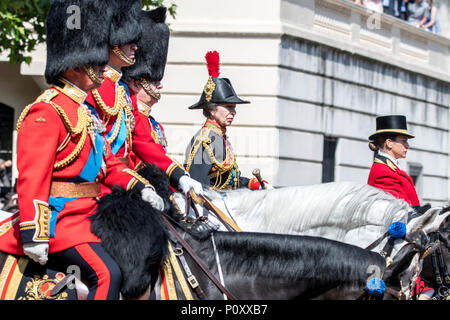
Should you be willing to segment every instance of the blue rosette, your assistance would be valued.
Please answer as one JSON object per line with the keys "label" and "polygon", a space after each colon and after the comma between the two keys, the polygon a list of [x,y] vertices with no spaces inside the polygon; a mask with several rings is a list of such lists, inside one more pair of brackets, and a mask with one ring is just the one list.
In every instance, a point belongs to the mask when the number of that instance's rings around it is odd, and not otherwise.
{"label": "blue rosette", "polygon": [[393,222],[389,227],[388,231],[390,235],[394,238],[403,238],[406,234],[407,231],[406,226],[403,222]]}
{"label": "blue rosette", "polygon": [[385,290],[385,285],[384,281],[378,278],[372,278],[366,282],[366,290],[369,295],[376,296],[380,296],[384,294]]}

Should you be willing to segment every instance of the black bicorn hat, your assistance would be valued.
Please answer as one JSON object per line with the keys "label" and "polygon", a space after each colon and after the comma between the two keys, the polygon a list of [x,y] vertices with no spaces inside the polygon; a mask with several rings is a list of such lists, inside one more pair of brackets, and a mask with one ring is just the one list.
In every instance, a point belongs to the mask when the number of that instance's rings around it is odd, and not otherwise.
{"label": "black bicorn hat", "polygon": [[219,70],[220,63],[219,54],[217,51],[208,51],[205,57],[206,58],[209,77],[199,101],[188,108],[191,109],[201,109],[209,103],[214,103],[221,104],[225,103],[238,104],[247,104],[251,102],[239,98],[234,89],[229,78],[219,78],[220,73]]}
{"label": "black bicorn hat", "polygon": [[407,121],[405,116],[401,115],[389,115],[385,116],[380,116],[376,118],[376,132],[369,137],[369,141],[373,141],[381,136],[390,135],[404,135],[410,138],[414,138],[415,136],[409,133],[407,129]]}
{"label": "black bicorn hat", "polygon": [[113,15],[113,8],[108,5],[109,0],[52,0],[46,22],[47,36],[46,34],[47,56],[45,75],[47,83],[53,84],[61,74],[66,70],[84,66],[89,66],[106,65],[109,60],[109,32]]}
{"label": "black bicorn hat", "polygon": [[142,9],[142,4],[141,0],[106,0],[110,7],[114,8],[114,14],[113,14],[110,32],[110,47],[119,46],[130,43],[137,43],[142,33],[142,29],[140,23],[140,16]]}
{"label": "black bicorn hat", "polygon": [[135,63],[131,66],[122,68],[122,79],[127,82],[131,79],[139,79],[143,78],[150,81],[155,82],[161,81],[163,77],[167,60],[170,32],[169,28],[165,22],[167,9],[163,6],[150,11],[141,10],[140,19],[140,23],[143,31],[141,37],[137,43],[138,48],[135,54]]}

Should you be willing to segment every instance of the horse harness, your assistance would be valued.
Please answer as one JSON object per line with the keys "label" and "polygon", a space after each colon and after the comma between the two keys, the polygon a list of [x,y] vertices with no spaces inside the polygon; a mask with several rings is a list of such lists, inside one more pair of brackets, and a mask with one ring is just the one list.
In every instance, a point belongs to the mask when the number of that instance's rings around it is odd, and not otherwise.
{"label": "horse harness", "polygon": [[431,299],[435,300],[450,300],[450,275],[445,262],[443,256],[440,244],[440,240],[441,235],[439,231],[430,234],[431,241],[436,242],[438,245],[435,251],[431,252],[431,260],[436,283],[439,285],[436,296]]}
{"label": "horse harness", "polygon": [[[386,243],[383,248],[379,253],[386,261],[386,268],[390,266],[392,262],[391,254],[395,243],[395,239],[388,231],[385,233],[364,249],[368,250],[372,250],[378,245],[387,237],[389,237]],[[405,294],[400,290],[396,290],[386,286],[384,291],[399,300],[406,300]],[[428,240],[428,236],[421,230],[420,231],[414,240],[413,243],[423,239]],[[420,259],[424,259],[430,252],[433,247],[434,246],[430,246],[424,253]],[[357,300],[363,299],[367,297],[367,292],[364,292]]]}
{"label": "horse harness", "polygon": [[187,251],[187,252],[195,262],[215,285],[228,299],[233,300],[237,300],[222,284],[209,269],[203,262],[190,246],[184,239],[182,235],[176,230],[168,220],[166,216],[163,215],[162,218],[163,223],[167,226],[171,234],[171,239],[175,246],[175,255],[179,258],[186,275],[189,283],[191,287],[200,299],[204,299],[205,295],[202,289],[201,289],[197,280],[190,270],[190,269],[183,255],[183,249]]}

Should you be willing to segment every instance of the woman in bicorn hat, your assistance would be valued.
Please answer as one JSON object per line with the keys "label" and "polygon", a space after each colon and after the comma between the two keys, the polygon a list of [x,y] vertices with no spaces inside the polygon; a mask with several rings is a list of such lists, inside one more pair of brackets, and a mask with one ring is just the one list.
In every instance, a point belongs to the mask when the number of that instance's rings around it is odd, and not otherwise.
{"label": "woman in bicorn hat", "polygon": [[[242,176],[236,161],[236,156],[226,134],[228,128],[232,123],[236,114],[236,105],[251,103],[241,99],[236,93],[232,86],[231,81],[227,78],[219,78],[220,72],[220,59],[218,51],[210,51],[205,55],[209,77],[202,93],[199,101],[195,104],[189,107],[189,109],[202,109],[205,117],[206,121],[202,127],[194,136],[191,140],[186,150],[185,167],[193,179],[200,181],[203,185],[215,190],[228,190],[246,187],[252,190],[257,190],[262,188],[256,177],[251,179]],[[263,181],[268,188],[273,188],[265,181]]]}
{"label": "woman in bicorn hat", "polygon": [[[369,174],[368,180],[368,184],[372,186],[383,190],[393,195],[394,197],[405,200],[408,204],[417,210],[423,212],[429,205],[421,207],[412,178],[404,171],[399,166],[398,159],[406,158],[407,152],[410,148],[408,140],[415,137],[407,129],[407,121],[405,116],[401,115],[388,115],[376,117],[376,132],[369,137],[369,148],[375,152],[374,161]],[[419,276],[416,292],[423,292],[419,295],[419,299],[428,299],[433,295],[434,290],[425,286]]]}
{"label": "woman in bicorn hat", "polygon": [[[66,271],[69,266],[79,266],[82,279],[86,281],[89,291],[87,299],[118,299],[122,277],[120,268],[102,246],[101,241],[91,230],[90,216],[95,213],[101,186],[118,186],[128,190],[135,190],[156,208],[163,209],[164,204],[149,182],[127,167],[112,155],[111,148],[102,135],[101,121],[92,113],[85,103],[87,92],[100,86],[109,56],[108,42],[112,11],[102,0],[52,0],[47,18],[47,61],[45,76],[51,87],[45,91],[31,104],[25,108],[18,120],[17,156],[18,176],[17,186],[19,213],[3,226],[0,236],[0,251],[15,255],[25,255],[43,265],[48,262],[56,270]],[[68,7],[74,5],[79,6],[82,22],[79,29],[69,29],[66,24]]]}

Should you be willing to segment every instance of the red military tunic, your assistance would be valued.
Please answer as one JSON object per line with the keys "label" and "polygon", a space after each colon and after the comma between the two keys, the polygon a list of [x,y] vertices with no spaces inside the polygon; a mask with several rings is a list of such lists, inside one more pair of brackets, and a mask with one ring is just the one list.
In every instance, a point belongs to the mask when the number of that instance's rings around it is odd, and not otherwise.
{"label": "red military tunic", "polygon": [[420,206],[420,204],[414,184],[410,176],[393,163],[391,160],[381,155],[377,154],[375,157],[374,162],[370,171],[368,179],[368,184],[381,189],[393,195],[394,197],[405,200],[410,206]]}
{"label": "red military tunic", "polygon": [[131,134],[134,126],[134,122],[132,114],[132,110],[128,105],[126,100],[124,88],[119,85],[119,80],[122,75],[112,68],[108,67],[107,71],[104,73],[105,78],[100,88],[89,92],[87,97],[86,102],[95,108],[100,118],[106,126],[105,137],[111,145],[113,154],[128,166],[129,164],[129,156],[131,149]]}
{"label": "red military tunic", "polygon": [[[110,141],[114,150],[120,143],[120,148],[115,155],[119,157],[126,157],[133,169],[136,164],[134,161],[141,161],[155,164],[168,175],[172,187],[178,188],[178,182],[180,177],[185,174],[185,170],[175,161],[167,155],[163,146],[156,142],[149,129],[149,119],[140,113],[137,104],[137,97],[123,82],[119,82],[121,74],[109,67],[107,72],[105,72],[105,79],[100,89],[97,90],[99,97],[95,91],[88,95],[86,101],[94,107],[104,119],[107,128],[106,133],[107,135],[112,132],[114,125],[117,121],[117,116],[109,115],[114,113],[110,111],[118,112],[120,105],[127,113],[129,125],[127,127],[129,139],[124,142],[120,141],[116,141],[120,135],[117,135],[114,141]],[[109,108],[105,111],[105,106]],[[115,136],[110,134],[110,138]]]}
{"label": "red military tunic", "polygon": [[18,132],[17,164],[19,173],[17,186],[20,220],[13,216],[11,221],[4,221],[0,227],[0,251],[15,254],[23,254],[22,241],[49,242],[49,253],[61,251],[82,243],[100,242],[100,239],[91,233],[89,216],[94,213],[97,206],[95,197],[61,197],[54,193],[54,186],[70,182],[86,182],[90,183],[98,181],[110,187],[117,185],[123,188],[132,188],[139,181],[146,182],[112,155],[110,145],[106,143],[101,135],[93,131],[93,121],[87,108],[83,103],[86,93],[62,79],[62,87],[55,86],[47,90],[31,105],[26,108],[19,119]]}

